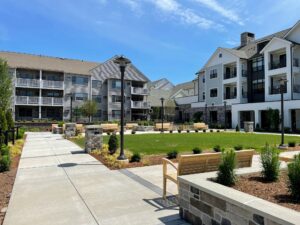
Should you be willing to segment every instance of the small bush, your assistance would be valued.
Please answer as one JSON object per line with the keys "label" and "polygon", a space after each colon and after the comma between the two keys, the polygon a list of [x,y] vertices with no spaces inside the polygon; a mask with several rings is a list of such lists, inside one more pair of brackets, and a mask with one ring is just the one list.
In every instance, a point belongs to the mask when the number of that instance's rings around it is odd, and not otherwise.
{"label": "small bush", "polygon": [[9,147],[5,145],[2,145],[0,151],[0,155],[4,156],[5,155],[9,155]]}
{"label": "small bush", "polygon": [[189,129],[185,132],[190,133],[190,130]]}
{"label": "small bush", "polygon": [[182,130],[178,129],[178,133],[181,133],[181,131]]}
{"label": "small bush", "polygon": [[295,141],[291,141],[289,142],[288,143],[288,147],[295,147],[296,146],[296,142]]}
{"label": "small bush", "polygon": [[204,128],[203,133],[206,133],[206,130]]}
{"label": "small bush", "polygon": [[117,151],[118,147],[119,142],[118,144],[118,139],[116,135],[117,134],[112,134],[109,139],[108,144],[108,149],[110,153],[111,154],[113,154]]}
{"label": "small bush", "polygon": [[238,124],[236,127],[236,132],[240,132],[240,129]]}
{"label": "small bush", "polygon": [[168,152],[167,155],[168,160],[169,159],[173,159],[177,158],[178,152],[175,150]]}
{"label": "small bush", "polygon": [[214,151],[217,152],[221,152],[221,148],[220,145],[215,145],[213,148]]}
{"label": "small bush", "polygon": [[133,130],[132,129],[131,134],[135,134],[137,132]]}
{"label": "small bush", "polygon": [[18,136],[15,138],[19,139],[23,139],[25,133],[25,129],[23,128],[19,128],[18,131]]}
{"label": "small bush", "polygon": [[272,182],[277,180],[279,175],[279,169],[280,165],[279,156],[279,151],[275,148],[272,147],[267,144],[266,144],[264,148],[261,151],[261,158],[262,168],[263,166],[262,174],[265,180],[268,181]]}
{"label": "small bush", "polygon": [[200,147],[196,147],[192,149],[193,153],[194,154],[198,154],[202,153],[202,149],[198,148]]}
{"label": "small bush", "polygon": [[173,133],[173,130],[170,130],[169,133]]}
{"label": "small bush", "polygon": [[211,128],[210,132],[212,133],[213,131]]}
{"label": "small bush", "polygon": [[217,130],[217,132],[220,132],[220,130]]}
{"label": "small bush", "polygon": [[236,167],[236,155],[235,151],[232,150],[222,151],[222,158],[221,162],[219,166],[217,177],[217,182],[224,185],[229,186],[231,186],[235,184],[236,180],[236,175],[234,170]]}
{"label": "small bush", "polygon": [[243,149],[243,145],[239,145],[241,144],[234,146],[234,148],[237,152],[238,151]]}
{"label": "small bush", "polygon": [[8,155],[4,155],[0,156],[0,172],[9,171],[11,160],[10,161],[10,156]]}
{"label": "small bush", "polygon": [[300,200],[300,162],[300,154],[299,154],[295,156],[292,162],[288,164],[288,170],[289,186],[289,190],[293,197],[298,201]]}
{"label": "small bush", "polygon": [[62,121],[58,122],[58,127],[63,127],[64,123],[65,122]]}
{"label": "small bush", "polygon": [[195,131],[197,134],[199,130],[197,129],[195,129]]}
{"label": "small bush", "polygon": [[130,161],[131,162],[140,162],[141,160],[141,155],[138,153],[134,153],[131,158]]}

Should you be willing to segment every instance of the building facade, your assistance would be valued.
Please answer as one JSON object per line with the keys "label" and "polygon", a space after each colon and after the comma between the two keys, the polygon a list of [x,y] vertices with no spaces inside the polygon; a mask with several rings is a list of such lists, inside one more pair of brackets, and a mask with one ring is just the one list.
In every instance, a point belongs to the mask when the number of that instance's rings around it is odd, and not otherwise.
{"label": "building facade", "polygon": [[[9,66],[9,70],[13,81],[13,93],[12,107],[14,115],[16,121],[33,120],[37,119],[54,120],[70,120],[71,116],[73,120],[86,120],[80,116],[80,107],[87,99],[94,100],[97,104],[98,110],[93,119],[103,121],[120,119],[121,98],[121,84],[119,67],[113,63],[114,57],[103,63],[91,62],[61,58],[43,56],[10,52],[0,52],[0,58],[6,60]],[[132,64],[126,68],[125,81],[125,113],[127,121],[142,119],[146,119],[149,113],[150,105],[147,100],[149,92],[147,84],[150,80]]]}
{"label": "building facade", "polygon": [[299,62],[300,58],[300,24],[298,21],[293,27],[270,35],[259,39],[255,39],[255,34],[247,32],[241,34],[241,39],[240,46],[232,49],[224,48],[218,48],[203,67],[197,74],[198,84],[198,93],[193,96],[183,98],[181,102],[186,104],[190,103],[190,114],[197,112],[202,112],[203,120],[210,124],[218,124],[225,125],[225,120],[228,126],[235,127],[238,125],[243,129],[244,121],[252,121],[260,127],[269,126],[266,123],[268,109],[280,110],[280,81],[284,79],[287,80],[284,90],[284,125],[295,131],[300,131],[300,66]]}

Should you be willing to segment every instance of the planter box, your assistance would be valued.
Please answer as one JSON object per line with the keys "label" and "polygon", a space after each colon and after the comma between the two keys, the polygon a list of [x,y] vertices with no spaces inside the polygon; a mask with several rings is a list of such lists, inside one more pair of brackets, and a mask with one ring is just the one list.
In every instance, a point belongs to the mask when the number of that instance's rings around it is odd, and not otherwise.
{"label": "planter box", "polygon": [[[215,172],[183,176],[179,177],[179,194],[180,216],[192,224],[222,224],[235,225],[233,224],[246,225],[252,224],[259,225],[286,225],[299,224],[300,220],[300,213],[298,212],[247,194],[236,190],[232,188],[221,185],[210,180],[210,178],[215,178],[217,173]],[[255,172],[259,172],[259,169],[249,168],[237,171],[238,175]]]}

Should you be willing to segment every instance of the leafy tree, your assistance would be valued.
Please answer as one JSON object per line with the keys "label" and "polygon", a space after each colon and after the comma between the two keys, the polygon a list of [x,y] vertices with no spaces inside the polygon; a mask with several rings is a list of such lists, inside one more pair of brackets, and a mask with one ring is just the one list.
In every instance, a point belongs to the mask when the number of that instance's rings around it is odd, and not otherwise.
{"label": "leafy tree", "polygon": [[8,129],[7,122],[5,114],[6,113],[2,110],[0,110],[0,127],[2,131],[6,131]]}
{"label": "leafy tree", "polygon": [[8,129],[10,129],[14,127],[14,122],[11,110],[7,110],[6,113],[5,117],[6,115],[6,120]]}
{"label": "leafy tree", "polygon": [[81,105],[81,110],[84,116],[85,116],[89,117],[89,121],[90,123],[92,119],[92,115],[93,116],[96,114],[97,110],[97,103],[95,101],[91,100],[87,100],[87,102],[86,100],[82,106]]}
{"label": "leafy tree", "polygon": [[8,110],[10,106],[12,95],[12,83],[10,75],[9,75],[7,62],[1,59],[0,60],[0,101],[0,110],[1,108],[4,112]]}

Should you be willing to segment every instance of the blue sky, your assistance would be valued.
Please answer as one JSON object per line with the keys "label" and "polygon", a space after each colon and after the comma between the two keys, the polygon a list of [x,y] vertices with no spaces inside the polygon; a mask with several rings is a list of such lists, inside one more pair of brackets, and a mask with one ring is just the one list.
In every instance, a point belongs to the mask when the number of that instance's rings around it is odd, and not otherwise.
{"label": "blue sky", "polygon": [[290,27],[299,20],[300,2],[296,0],[266,0],[262,1],[250,0],[99,0],[1,0],[0,15],[0,50],[14,51],[95,61],[101,62],[117,54],[123,54],[131,59],[134,64],[152,80],[166,77],[175,84],[192,80],[195,76],[195,72],[202,67],[205,62],[218,46],[227,47],[233,47],[239,43],[240,33],[246,31],[254,32],[259,37]]}

